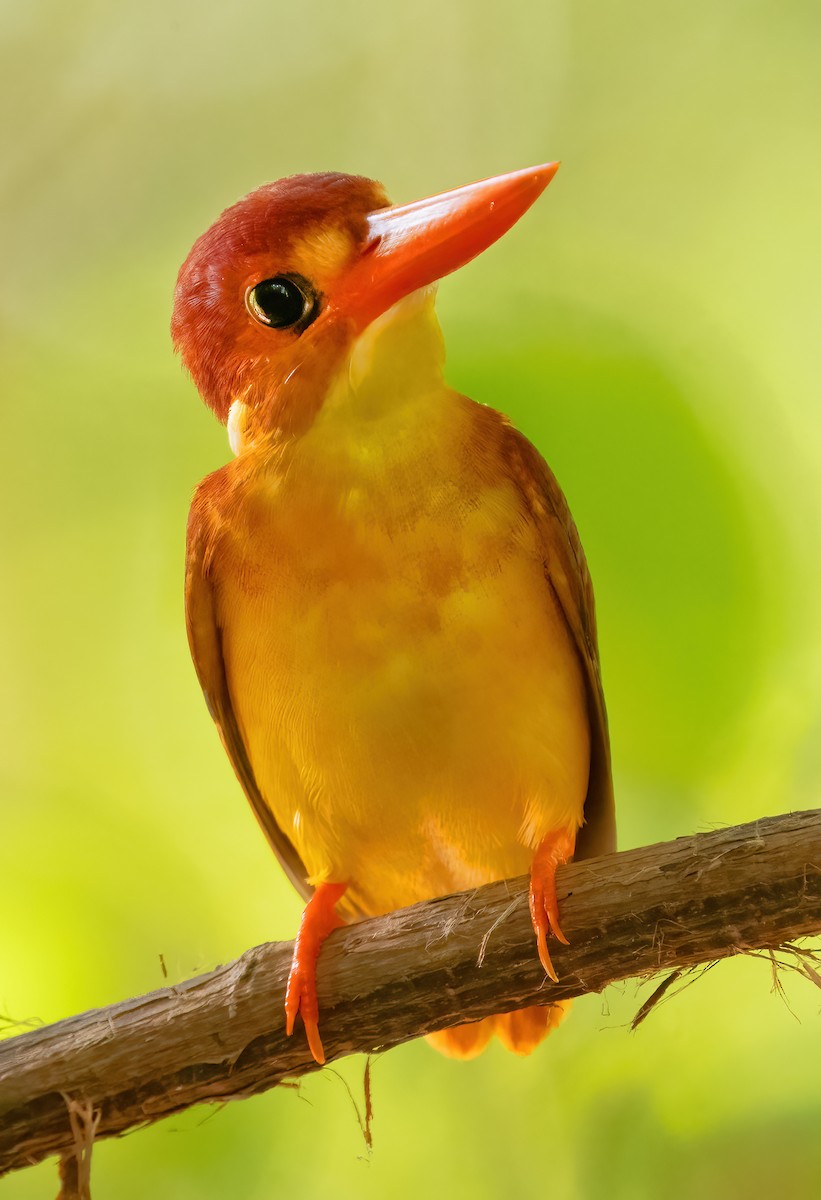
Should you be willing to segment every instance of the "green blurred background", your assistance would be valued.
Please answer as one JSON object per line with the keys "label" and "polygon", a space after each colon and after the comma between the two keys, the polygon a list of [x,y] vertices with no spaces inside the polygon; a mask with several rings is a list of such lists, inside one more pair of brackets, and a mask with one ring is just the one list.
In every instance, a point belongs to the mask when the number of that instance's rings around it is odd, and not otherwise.
{"label": "green blurred background", "polygon": [[[451,384],[508,412],[542,449],[565,487],[583,536],[597,588],[604,672],[612,724],[622,847],[817,803],[821,701],[818,534],[821,427],[818,416],[821,8],[810,2],[436,3],[232,3],[6,0],[2,10],[2,475],[0,499],[4,585],[0,597],[3,838],[0,847],[0,1004],[8,1022],[48,1021],[163,985],[161,953],[175,981],[265,940],[293,936],[301,907],[261,838],[211,726],[189,660],[182,622],[183,527],[193,485],[230,455],[225,438],[172,357],[167,329],[175,273],[192,242],[223,207],[261,182],[295,171],[336,168],[380,177],[400,202],[552,157],[564,163],[548,194],[508,237],[440,289]],[[343,1079],[362,1097],[360,1059],[248,1102],[192,1112],[94,1151],[95,1198],[372,1197],[547,1195],[576,1198],[816,1196],[821,1160],[820,993],[798,979],[787,989],[793,1013],[773,994],[767,965],[742,959],[719,966],[630,1034],[626,1025],[648,991],[631,984],[578,1002],[571,1020],[528,1061],[494,1047],[472,1064],[451,1063],[419,1043],[387,1053],[374,1065],[374,1152],[368,1156]],[[57,1189],[53,1162],[0,1181],[1,1200],[50,1197]]]}

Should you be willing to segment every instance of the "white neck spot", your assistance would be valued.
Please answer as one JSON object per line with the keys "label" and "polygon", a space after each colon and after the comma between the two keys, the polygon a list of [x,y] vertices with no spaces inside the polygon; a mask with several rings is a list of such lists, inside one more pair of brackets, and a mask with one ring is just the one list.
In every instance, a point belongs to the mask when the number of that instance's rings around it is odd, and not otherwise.
{"label": "white neck spot", "polygon": [[234,455],[238,456],[247,445],[245,437],[245,419],[247,415],[247,406],[240,400],[234,400],[230,406],[227,423],[227,429],[229,444]]}

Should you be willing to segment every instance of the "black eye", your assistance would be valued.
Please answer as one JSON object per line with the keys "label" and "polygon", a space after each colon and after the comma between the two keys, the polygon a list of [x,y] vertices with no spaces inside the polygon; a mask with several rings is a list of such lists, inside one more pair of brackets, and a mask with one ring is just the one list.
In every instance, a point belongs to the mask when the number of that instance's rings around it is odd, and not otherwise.
{"label": "black eye", "polygon": [[281,275],[261,281],[246,293],[246,306],[253,317],[262,324],[277,329],[282,329],[298,325],[307,325],[315,314],[316,296],[307,281],[298,280],[292,276]]}

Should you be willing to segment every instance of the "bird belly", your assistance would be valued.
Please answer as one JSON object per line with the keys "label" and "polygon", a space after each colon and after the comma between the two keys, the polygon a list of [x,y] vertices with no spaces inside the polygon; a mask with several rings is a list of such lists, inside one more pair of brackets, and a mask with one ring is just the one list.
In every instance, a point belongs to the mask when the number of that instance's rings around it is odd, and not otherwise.
{"label": "bird belly", "polygon": [[301,513],[290,503],[287,522],[259,514],[238,547],[225,556],[219,595],[229,689],[257,782],[280,827],[300,853],[312,883],[346,881],[351,909],[376,913],[527,870],[534,848],[550,829],[579,827],[586,793],[590,753],[584,687],[576,653],[545,573],[538,547],[517,515],[515,497],[504,489],[455,513],[452,506],[437,506],[408,523],[383,526],[311,501]]}

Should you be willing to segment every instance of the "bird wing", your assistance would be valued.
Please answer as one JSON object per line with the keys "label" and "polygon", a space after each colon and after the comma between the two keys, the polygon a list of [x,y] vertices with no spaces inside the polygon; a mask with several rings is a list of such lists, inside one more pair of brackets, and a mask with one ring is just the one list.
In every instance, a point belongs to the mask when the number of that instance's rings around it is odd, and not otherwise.
{"label": "bird wing", "polygon": [[296,849],[278,825],[258,786],[239,727],[227,680],[222,645],[222,632],[217,614],[213,577],[213,557],[221,523],[217,501],[227,482],[224,468],[203,479],[195,495],[189,516],[187,536],[185,602],[187,632],[193,660],[206,702],[235,773],[270,844],[295,888],[307,899],[314,892],[307,880],[307,871]]}
{"label": "bird wing", "polygon": [[546,578],[558,601],[572,636],[583,669],[591,734],[591,759],[588,789],[584,810],[585,823],[578,835],[575,856],[576,860],[613,852],[617,846],[608,725],[600,672],[593,589],[583,549],[565,498],[553,474],[540,454],[522,434],[509,426],[509,461],[512,474],[522,494],[528,511],[541,537]]}

